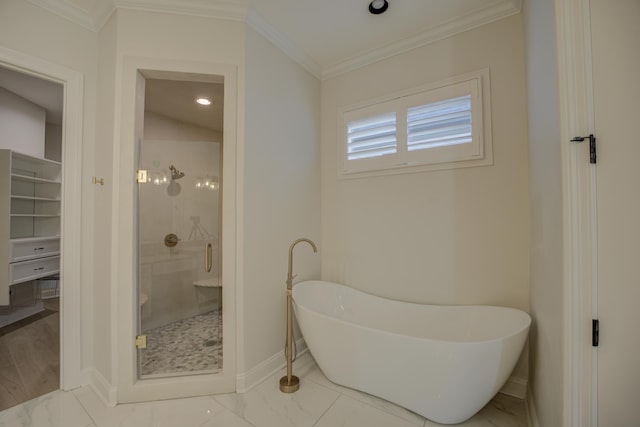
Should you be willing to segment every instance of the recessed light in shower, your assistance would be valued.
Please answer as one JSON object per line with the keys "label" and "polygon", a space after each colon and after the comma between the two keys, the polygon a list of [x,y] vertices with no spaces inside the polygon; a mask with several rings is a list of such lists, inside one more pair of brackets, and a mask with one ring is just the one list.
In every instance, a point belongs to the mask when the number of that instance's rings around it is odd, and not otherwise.
{"label": "recessed light in shower", "polygon": [[201,105],[206,106],[211,105],[212,103],[212,102],[209,98],[203,97],[198,97],[197,99],[196,97],[196,102]]}

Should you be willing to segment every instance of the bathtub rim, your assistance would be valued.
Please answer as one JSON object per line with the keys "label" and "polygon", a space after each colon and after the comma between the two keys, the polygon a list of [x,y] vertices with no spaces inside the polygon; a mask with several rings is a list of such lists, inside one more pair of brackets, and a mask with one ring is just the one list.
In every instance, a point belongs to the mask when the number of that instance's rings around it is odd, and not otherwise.
{"label": "bathtub rim", "polygon": [[[511,338],[517,336],[526,331],[528,333],[532,323],[532,319],[529,313],[518,308],[484,304],[429,304],[410,302],[383,297],[373,294],[342,284],[335,282],[323,280],[306,280],[301,282],[294,284],[292,290],[292,299],[296,310],[300,308],[326,319],[338,322],[345,325],[357,326],[357,327],[387,335],[420,340],[427,340],[455,345],[463,345],[500,342]],[[489,339],[481,340],[446,340],[387,331],[358,323],[347,321],[338,317],[331,316],[312,309],[307,306],[297,303],[295,296],[295,290],[297,286],[311,283],[322,283],[344,288],[376,298],[396,303],[407,304],[417,306],[450,307],[462,308],[467,307],[479,307],[494,308],[499,310],[516,311],[525,315],[527,320],[523,326],[508,334]]]}

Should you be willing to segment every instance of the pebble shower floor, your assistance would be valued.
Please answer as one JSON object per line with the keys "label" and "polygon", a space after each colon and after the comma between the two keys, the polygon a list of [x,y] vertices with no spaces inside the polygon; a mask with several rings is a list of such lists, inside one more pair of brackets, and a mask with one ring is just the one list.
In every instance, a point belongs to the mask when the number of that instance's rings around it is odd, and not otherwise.
{"label": "pebble shower floor", "polygon": [[141,375],[151,375],[181,373],[216,370],[222,368],[222,313],[219,309],[208,312],[143,332],[147,335],[147,348],[141,351]]}

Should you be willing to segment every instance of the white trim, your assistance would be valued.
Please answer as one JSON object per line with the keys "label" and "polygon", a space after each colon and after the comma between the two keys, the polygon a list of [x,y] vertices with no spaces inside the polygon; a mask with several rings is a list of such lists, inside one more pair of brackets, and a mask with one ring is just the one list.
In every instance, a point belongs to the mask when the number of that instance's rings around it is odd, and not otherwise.
{"label": "white trim", "polygon": [[507,0],[494,3],[486,7],[465,15],[455,17],[420,34],[380,48],[376,48],[329,66],[323,67],[321,79],[326,80],[359,68],[406,52],[455,35],[493,22],[520,13],[521,7],[521,1],[514,1]]}
{"label": "white trim", "polygon": [[527,391],[525,402],[525,408],[527,419],[527,423],[529,427],[540,427],[535,406],[535,402],[534,402],[532,393],[529,387]]}
{"label": "white trim", "polygon": [[84,9],[70,2],[66,2],[51,0],[27,0],[31,3],[65,19],[66,19],[82,27],[91,31],[97,32],[99,29],[96,25],[91,15]]}
{"label": "white trim", "polygon": [[[116,106],[121,106],[115,113],[114,135],[113,191],[112,195],[114,240],[112,245],[111,288],[114,303],[111,308],[113,350],[111,357],[117,392],[117,403],[147,401],[235,391],[237,361],[236,356],[236,294],[237,218],[236,214],[237,190],[236,180],[238,129],[238,69],[233,65],[207,62],[126,56],[118,61],[116,80]],[[136,100],[148,69],[156,77],[174,77],[178,74],[189,73],[224,77],[224,130],[222,216],[223,220],[221,241],[224,255],[222,261],[222,279],[225,284],[223,295],[223,331],[224,347],[222,372],[214,374],[193,375],[137,380],[137,354],[133,344],[138,327],[136,300],[137,272],[136,185],[134,177],[137,135],[141,135],[140,120],[136,121],[136,111],[141,105]]]}
{"label": "white trim", "polygon": [[[336,173],[337,179],[355,179],[400,174],[483,166],[493,165],[492,134],[491,93],[490,72],[489,67],[421,85],[339,108],[337,115],[337,121],[339,144],[336,152],[338,168]],[[476,113],[481,112],[481,133],[479,138],[475,133],[481,155],[474,157],[456,159],[452,157],[438,162],[417,162],[396,164],[392,161],[386,161],[386,157],[400,157],[396,154],[358,160],[347,160],[346,155],[347,133],[347,126],[350,114],[357,114],[357,110],[374,109],[380,106],[379,113],[396,111],[398,123],[406,122],[405,105],[413,99],[431,91],[442,90],[449,87],[461,85],[472,81],[477,90],[478,101],[480,108],[475,108]],[[398,146],[400,150],[406,142],[406,127],[398,126],[397,130]],[[421,155],[417,152],[413,152],[412,160]],[[428,150],[423,150],[428,157]]]}
{"label": "white trim", "polygon": [[527,395],[528,382],[527,379],[515,377],[511,376],[504,385],[499,392],[506,395],[521,399],[525,399]]}
{"label": "white trim", "polygon": [[86,375],[89,379],[89,385],[91,388],[106,406],[113,407],[117,404],[117,391],[115,387],[109,383],[109,382],[98,370],[93,367],[86,370]]}
{"label": "white trim", "polygon": [[[248,371],[237,375],[236,384],[236,393],[245,393],[272,375],[286,366],[286,361],[283,352],[278,352]],[[298,350],[298,356],[294,362],[295,366],[304,366],[309,362],[308,349],[306,343],[302,337],[296,341],[296,346]]]}
{"label": "white trim", "polygon": [[87,340],[90,332],[82,329],[83,319],[82,280],[83,253],[82,240],[82,214],[81,207],[83,162],[82,161],[83,117],[83,75],[78,72],[47,61],[5,48],[0,46],[0,65],[15,71],[63,84],[64,90],[64,98],[62,132],[63,150],[62,169],[63,179],[62,190],[61,273],[60,368],[60,387],[64,390],[69,390],[86,384],[87,380],[82,371],[82,343]]}
{"label": "white trim", "polygon": [[589,17],[589,0],[556,0],[555,10],[556,14],[559,105],[561,133],[561,150],[563,177],[564,280],[563,301],[564,322],[563,399],[563,426],[589,427],[597,424],[595,413],[597,406],[594,377],[595,365],[595,352],[585,338],[590,336],[593,291],[596,281],[592,267],[597,242],[594,233],[595,216],[592,210],[595,196],[594,167],[589,165],[588,144],[572,144],[568,141],[574,136],[593,133],[593,105],[591,71]]}
{"label": "white trim", "polygon": [[243,21],[247,14],[246,2],[230,0],[202,1],[192,0],[106,0],[93,2],[96,6],[94,10],[86,10],[70,2],[55,0],[27,0],[35,5],[94,32],[99,32],[117,8],[200,16]]}
{"label": "white trim", "polygon": [[213,1],[209,0],[181,0],[177,1],[169,0],[113,0],[116,9],[129,9],[156,12],[160,12],[185,15],[200,16],[239,21],[244,21],[247,14],[247,9],[246,2],[230,0],[217,0]]}

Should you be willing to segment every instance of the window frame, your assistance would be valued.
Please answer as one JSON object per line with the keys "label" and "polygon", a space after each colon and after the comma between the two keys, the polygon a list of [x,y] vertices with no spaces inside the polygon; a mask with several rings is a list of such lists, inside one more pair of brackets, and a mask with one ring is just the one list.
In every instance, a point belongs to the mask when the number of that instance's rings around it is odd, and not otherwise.
{"label": "window frame", "polygon": [[[484,69],[432,83],[339,109],[338,116],[339,137],[338,150],[338,175],[343,178],[405,173],[489,165],[493,163],[492,152],[489,69]],[[472,139],[471,143],[451,145],[408,151],[407,136],[407,114],[409,108],[471,94]],[[394,111],[396,115],[396,153],[354,160],[348,160],[348,126],[351,122]]]}

